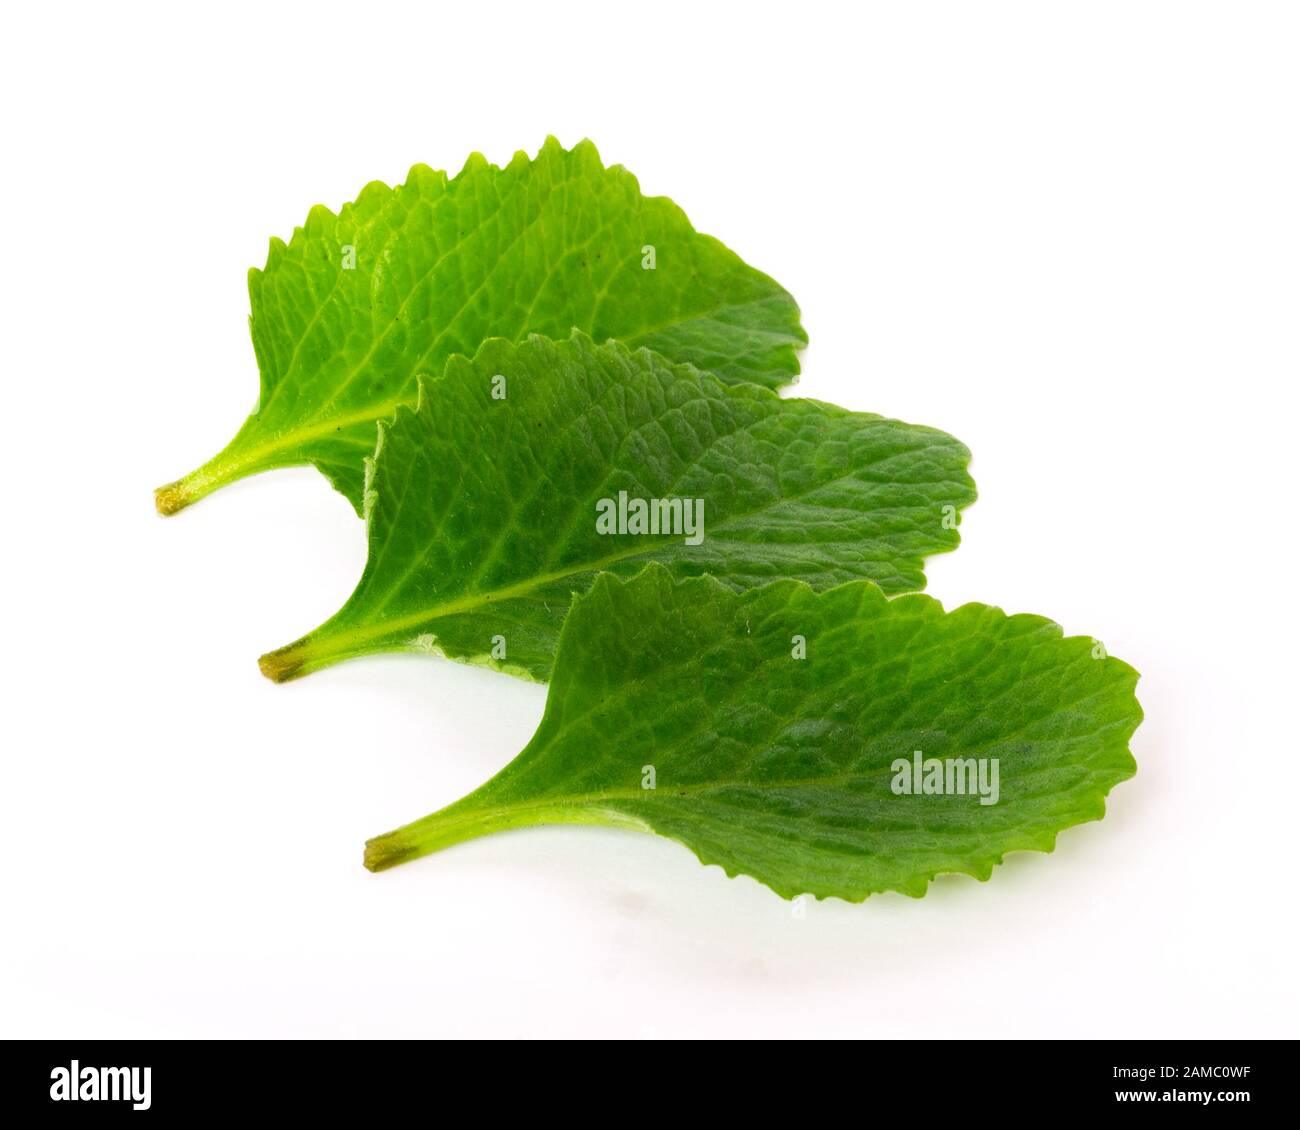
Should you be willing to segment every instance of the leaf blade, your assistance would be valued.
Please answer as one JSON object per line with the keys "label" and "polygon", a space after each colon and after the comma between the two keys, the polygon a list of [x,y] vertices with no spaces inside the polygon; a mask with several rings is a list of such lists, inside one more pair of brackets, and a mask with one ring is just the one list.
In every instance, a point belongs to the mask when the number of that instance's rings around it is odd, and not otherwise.
{"label": "leaf blade", "polygon": [[[678,581],[653,564],[631,580],[605,575],[576,605],[564,630],[545,715],[526,750],[485,786],[445,810],[367,843],[366,865],[375,871],[490,832],[547,823],[586,823],[638,828],[677,840],[730,875],[749,874],[787,899],[803,893],[856,901],[887,889],[919,897],[937,873],[959,872],[984,880],[1010,850],[1051,850],[1061,829],[1102,817],[1106,792],[1136,771],[1128,743],[1141,718],[1132,667],[1109,657],[1095,658],[1091,639],[1065,638],[1052,621],[970,604],[946,613],[932,598],[913,593],[891,599],[867,581],[819,592],[790,581],[734,593],[705,578]],[[919,748],[933,760],[1000,759],[1001,794],[996,805],[982,805],[974,795],[896,795],[895,762]],[[806,658],[794,659],[788,642],[796,634],[807,640]],[[656,769],[655,788],[644,789],[645,768]]]}
{"label": "leaf blade", "polygon": [[[395,189],[374,181],[337,214],[318,205],[288,243],[273,239],[265,269],[250,271],[251,330],[262,384],[259,404],[229,445],[199,469],[156,492],[159,512],[173,513],[223,485],[258,471],[304,463],[315,464],[360,512],[363,486],[360,460],[374,447],[374,422],[414,400],[419,374],[439,373],[452,353],[473,353],[484,338],[499,336],[517,341],[532,332],[563,338],[576,326],[599,340],[615,337],[711,368],[725,379],[779,386],[798,374],[797,351],[807,340],[792,296],[713,238],[696,232],[683,212],[666,197],[643,197],[635,178],[620,166],[605,168],[590,141],[566,150],[550,137],[534,160],[521,153],[502,169],[474,154],[455,178],[420,165]],[[655,248],[654,269],[642,269],[644,247]]]}
{"label": "leaf blade", "polygon": [[[371,650],[433,651],[545,681],[572,593],[584,591],[603,570],[628,575],[655,559],[682,576],[711,573],[737,589],[780,576],[801,576],[817,589],[865,576],[896,592],[922,587],[924,557],[955,548],[960,534],[947,520],[975,498],[967,448],[942,432],[805,400],[786,400],[753,385],[727,385],[707,373],[611,342],[599,346],[577,332],[565,343],[534,336],[520,345],[490,340],[473,359],[455,358],[413,411],[402,409],[383,432],[368,478],[366,515],[369,555],[360,582],[343,609],[314,632],[262,658],[262,670],[277,682]],[[691,546],[679,535],[601,534],[595,517],[601,505],[624,495],[651,500],[698,500],[705,516],[702,541]]]}

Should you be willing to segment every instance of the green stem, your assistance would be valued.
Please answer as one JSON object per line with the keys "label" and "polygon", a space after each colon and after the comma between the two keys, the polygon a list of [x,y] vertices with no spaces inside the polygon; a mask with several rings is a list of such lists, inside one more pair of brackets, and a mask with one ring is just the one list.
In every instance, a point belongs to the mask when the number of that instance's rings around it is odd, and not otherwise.
{"label": "green stem", "polygon": [[378,872],[465,841],[501,831],[547,824],[585,824],[648,830],[642,821],[610,808],[566,804],[564,798],[543,802],[534,801],[511,805],[487,805],[472,794],[462,800],[436,813],[366,842],[364,864],[369,871]]}
{"label": "green stem", "polygon": [[[264,424],[260,415],[250,416],[230,443],[223,451],[189,474],[155,491],[156,507],[162,515],[174,514],[223,486],[263,470],[301,464],[309,461],[304,449],[311,441],[323,439],[357,426],[371,425],[380,419],[390,417],[403,400],[395,398],[326,419],[288,429],[276,429]],[[258,431],[269,431],[270,439],[258,439]]]}
{"label": "green stem", "polygon": [[369,653],[374,647],[332,647],[328,638],[320,635],[318,630],[292,643],[262,655],[258,661],[261,672],[274,682],[281,683],[296,679],[345,659]]}
{"label": "green stem", "polygon": [[277,465],[274,452],[260,451],[240,451],[245,429],[241,431],[227,447],[195,470],[175,481],[155,490],[155,505],[160,514],[169,517],[220,488],[250,475]]}

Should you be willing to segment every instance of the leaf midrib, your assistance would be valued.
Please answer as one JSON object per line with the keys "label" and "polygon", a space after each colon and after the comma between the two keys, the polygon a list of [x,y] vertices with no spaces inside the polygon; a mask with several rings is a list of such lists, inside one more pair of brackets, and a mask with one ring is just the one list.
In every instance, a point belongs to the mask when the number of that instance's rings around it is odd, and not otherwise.
{"label": "leaf midrib", "polygon": [[[591,562],[584,562],[526,579],[500,589],[471,593],[447,602],[400,616],[385,619],[381,624],[363,626],[334,634],[331,639],[346,648],[352,645],[387,637],[422,624],[479,608],[491,603],[524,595],[549,583],[586,572],[596,572],[627,559],[656,552],[672,542],[662,541],[648,547],[640,546]],[[771,505],[784,504],[802,499],[816,491],[840,482],[903,453],[895,451],[882,459],[813,485],[797,494],[776,498]],[[731,516],[715,529],[724,531],[735,522],[751,518],[771,508],[764,506],[751,511]],[[919,450],[928,450],[929,444]]]}
{"label": "leaf midrib", "polygon": [[[379,404],[344,415],[332,417],[311,427],[298,428],[279,433],[275,440],[244,451],[228,465],[228,472],[253,468],[265,469],[282,465],[274,462],[266,462],[267,457],[297,447],[311,440],[327,437],[340,430],[368,423],[375,424],[390,416],[402,405],[413,406],[414,395],[391,398]],[[313,461],[305,452],[300,462],[303,466]]]}
{"label": "leaf midrib", "polygon": [[530,811],[550,811],[559,808],[598,808],[602,803],[613,802],[660,800],[666,801],[703,795],[725,789],[745,789],[759,791],[772,791],[785,789],[841,786],[856,781],[863,781],[892,771],[888,766],[882,766],[868,771],[838,774],[828,776],[776,781],[714,781],[662,790],[637,788],[611,789],[589,793],[543,796],[516,803],[493,803],[481,808],[468,808],[459,812],[446,811],[443,815],[448,823],[477,822],[486,815],[523,813]]}
{"label": "leaf midrib", "polygon": [[[331,641],[349,644],[386,637],[431,621],[474,610],[489,604],[523,595],[552,582],[586,572],[597,572],[623,560],[650,553],[655,550],[639,546],[627,551],[610,555],[597,561],[580,563],[549,573],[537,575],[505,587],[484,592],[474,592],[444,603],[396,617],[391,617],[376,625],[367,625],[334,634]],[[656,543],[656,549],[666,543]]]}

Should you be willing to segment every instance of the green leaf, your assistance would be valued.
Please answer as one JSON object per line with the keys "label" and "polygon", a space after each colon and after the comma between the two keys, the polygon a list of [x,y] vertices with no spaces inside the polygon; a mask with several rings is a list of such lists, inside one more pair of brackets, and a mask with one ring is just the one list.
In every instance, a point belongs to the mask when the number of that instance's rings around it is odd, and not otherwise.
{"label": "green leaf", "polygon": [[474,154],[456,178],[417,164],[398,188],[374,182],[337,214],[317,205],[287,245],[273,239],[265,270],[250,272],[251,330],[261,378],[260,403],[228,447],[194,472],[156,492],[158,510],[171,514],[227,483],[270,468],[313,463],[361,510],[363,457],[375,446],[375,421],[415,399],[418,375],[439,373],[452,353],[473,353],[488,336],[518,340],[533,332],[564,339],[576,327],[598,339],[617,338],[708,369],[725,379],[780,387],[798,373],[796,350],[806,342],[796,303],[783,288],[710,237],[695,232],[684,213],[667,198],[641,196],[636,179],[619,165],[606,169],[590,141],[566,151],[551,137],[532,162],[521,152],[503,169]]}
{"label": "green leaf", "polygon": [[[432,651],[544,681],[572,593],[586,590],[601,569],[629,575],[654,559],[681,576],[711,573],[736,590],[782,577],[799,577],[819,589],[865,577],[894,592],[923,587],[923,557],[957,546],[956,513],[974,498],[966,448],[944,433],[806,400],[786,400],[752,384],[727,385],[711,375],[611,341],[599,347],[577,332],[568,341],[486,342],[474,359],[453,358],[441,378],[426,384],[417,409],[401,409],[381,433],[367,488],[368,560],[358,587],[341,611],[310,635],[261,659],[263,671],[277,682],[368,651]],[[672,533],[611,532],[597,517],[620,502],[621,491],[629,501],[678,500],[682,521]],[[684,519],[703,505],[702,540],[693,545]]]}
{"label": "green leaf", "polygon": [[[820,593],[788,580],[736,594],[708,577],[676,582],[664,568],[651,566],[630,581],[604,575],[576,602],[563,630],[543,721],[526,749],[489,783],[445,810],[367,843],[365,865],[376,871],[490,832],[539,824],[572,823],[637,828],[677,840],[730,875],[749,874],[785,897],[806,893],[855,901],[888,889],[919,897],[937,873],[960,872],[984,880],[1010,850],[1051,851],[1059,830],[1103,817],[1105,793],[1136,771],[1127,743],[1143,715],[1134,694],[1137,673],[1084,638],[1065,638],[1049,620],[970,603],[946,614],[935,600],[917,593],[890,599],[874,584],[858,581]],[[994,791],[899,795],[895,783],[916,755],[943,763],[952,758],[998,765],[997,803],[980,803]]]}

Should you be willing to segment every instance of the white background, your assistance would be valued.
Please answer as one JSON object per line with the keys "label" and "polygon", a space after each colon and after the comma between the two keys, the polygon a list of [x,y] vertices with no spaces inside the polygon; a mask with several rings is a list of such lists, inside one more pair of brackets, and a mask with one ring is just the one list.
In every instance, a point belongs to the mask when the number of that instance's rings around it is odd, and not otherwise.
{"label": "white background", "polygon": [[[4,20],[4,266],[3,776],[0,780],[0,1036],[413,1036],[422,1035],[1297,1036],[1296,381],[1300,364],[1300,22],[1295,5],[1257,3],[492,5],[442,5],[11,6]],[[244,274],[319,201],[338,207],[371,178],[397,183],[417,160],[456,171],[474,148],[499,164],[553,132],[568,146],[585,137],[797,295],[812,339],[798,393],[945,428],[971,446],[981,501],[964,516],[962,549],[929,564],[929,591],[950,607],[971,599],[1049,615],[1136,665],[1147,718],[1133,742],[1140,773],[1113,793],[1105,821],[1065,832],[1054,855],[1015,855],[986,883],[948,876],[920,902],[895,895],[793,908],[750,879],[729,880],[672,842],[625,832],[547,828],[487,838],[375,877],[360,867],[363,839],[453,801],[511,759],[541,717],[545,688],[420,656],[358,660],[282,687],[260,677],[255,657],[317,625],[349,594],[364,561],[363,526],[312,469],[271,472],[165,520],[154,513],[151,489],[189,470],[227,442],[257,396]]]}

